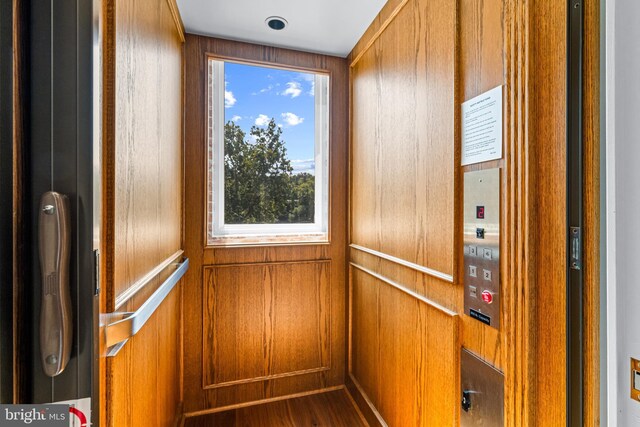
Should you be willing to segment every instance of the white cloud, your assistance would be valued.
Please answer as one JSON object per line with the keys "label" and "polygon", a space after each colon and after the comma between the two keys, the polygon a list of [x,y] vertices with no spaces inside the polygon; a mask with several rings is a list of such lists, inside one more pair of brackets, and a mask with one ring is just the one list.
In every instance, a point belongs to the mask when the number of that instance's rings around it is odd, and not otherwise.
{"label": "white cloud", "polygon": [[299,78],[300,78],[306,81],[311,82],[315,80],[315,74],[309,73],[299,73]]}
{"label": "white cloud", "polygon": [[300,83],[293,81],[286,83],[287,87],[281,94],[281,95],[286,96],[291,96],[291,98],[294,98],[298,96],[302,93],[302,89]]}
{"label": "white cloud", "polygon": [[257,92],[252,92],[253,97],[254,96],[266,93],[271,93],[275,86],[271,84],[264,88],[261,89]]}
{"label": "white cloud", "polygon": [[283,119],[287,125],[291,126],[295,126],[300,124],[304,122],[304,118],[300,117],[295,114],[290,112],[282,113],[282,115]]}
{"label": "white cloud", "polygon": [[231,118],[231,121],[236,122],[237,122],[242,119],[242,117],[237,115],[235,115]]}
{"label": "white cloud", "polygon": [[229,108],[233,107],[236,103],[237,101],[232,91],[229,91],[225,90],[225,108]]}
{"label": "white cloud", "polygon": [[269,122],[270,121],[269,117],[263,114],[260,114],[255,120],[255,125],[258,126],[266,126]]}
{"label": "white cloud", "polygon": [[293,174],[297,174],[305,172],[307,173],[314,174],[315,172],[315,163],[314,159],[308,159],[304,160],[291,160],[291,165],[293,169]]}

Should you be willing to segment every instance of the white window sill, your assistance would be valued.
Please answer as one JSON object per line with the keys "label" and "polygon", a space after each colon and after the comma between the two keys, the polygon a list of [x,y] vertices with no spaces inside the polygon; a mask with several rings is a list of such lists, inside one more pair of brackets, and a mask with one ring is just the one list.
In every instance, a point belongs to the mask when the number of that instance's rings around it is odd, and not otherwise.
{"label": "white window sill", "polygon": [[235,235],[208,237],[207,247],[242,246],[259,246],[313,244],[329,244],[329,238],[328,233],[306,233],[304,234],[261,235]]}

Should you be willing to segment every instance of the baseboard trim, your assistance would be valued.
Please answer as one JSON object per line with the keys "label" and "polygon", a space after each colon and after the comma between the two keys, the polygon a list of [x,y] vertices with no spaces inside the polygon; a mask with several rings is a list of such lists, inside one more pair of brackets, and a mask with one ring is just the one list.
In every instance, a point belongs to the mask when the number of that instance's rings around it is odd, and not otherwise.
{"label": "baseboard trim", "polygon": [[346,388],[346,385],[344,390],[349,400],[354,408],[355,409],[364,425],[369,426],[371,426],[370,425],[362,411],[349,390],[347,386]]}
{"label": "baseboard trim", "polygon": [[384,419],[359,383],[351,373],[349,373],[346,379],[346,387],[348,394],[352,397],[360,411],[369,425],[372,427],[388,427],[388,426]]}

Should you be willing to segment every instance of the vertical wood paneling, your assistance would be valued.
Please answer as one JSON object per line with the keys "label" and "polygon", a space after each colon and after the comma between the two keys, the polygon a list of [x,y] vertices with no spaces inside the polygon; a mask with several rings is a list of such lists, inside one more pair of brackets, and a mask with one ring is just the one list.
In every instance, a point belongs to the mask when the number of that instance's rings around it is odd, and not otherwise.
{"label": "vertical wood paneling", "polygon": [[115,129],[114,199],[115,207],[114,230],[115,234],[114,291],[117,296],[181,247],[181,152],[182,126],[181,117],[182,87],[181,83],[182,47],[168,4],[161,0],[131,1],[118,0],[115,6]]}
{"label": "vertical wood paneling", "polygon": [[181,415],[182,397],[182,386],[181,345],[182,337],[181,333],[182,291],[181,285],[178,285],[164,303],[165,307],[157,314],[156,326],[157,332],[157,364],[158,376],[156,388],[156,394],[158,401],[158,425],[171,425]]}
{"label": "vertical wood paneling", "polygon": [[535,380],[535,297],[535,252],[530,246],[537,232],[535,221],[535,199],[537,195],[535,177],[530,166],[535,161],[530,124],[532,119],[530,108],[532,94],[530,77],[531,57],[530,33],[532,24],[529,13],[530,3],[518,0],[504,0],[504,37],[505,41],[506,101],[504,136],[506,143],[504,161],[504,167],[506,171],[503,196],[507,210],[504,216],[504,263],[502,267],[503,283],[507,285],[503,292],[503,324],[509,326],[504,333],[505,350],[503,354],[505,378],[505,424],[509,426],[529,425],[535,417],[534,411],[536,394],[533,384]]}
{"label": "vertical wood paneling", "polygon": [[504,40],[505,20],[503,0],[459,0],[459,26],[460,48],[459,58],[460,64],[460,88],[463,102],[476,96],[488,90],[505,83],[505,77],[504,64],[505,60],[504,49]]}
{"label": "vertical wood paneling", "polygon": [[535,47],[532,57],[532,67],[536,73],[533,83],[533,132],[535,136],[535,157],[540,160],[533,164],[538,195],[536,208],[540,221],[544,220],[544,225],[538,228],[533,246],[536,254],[536,292],[550,303],[538,305],[535,319],[538,332],[536,336],[536,366],[538,374],[535,378],[536,410],[535,424],[541,426],[566,424],[566,300],[566,241],[564,237],[566,233],[566,34],[566,2],[536,2],[536,7],[532,8],[535,30],[532,34],[532,41]]}
{"label": "vertical wood paneling", "polygon": [[584,327],[584,346],[585,374],[584,399],[585,405],[584,426],[600,426],[600,304],[600,238],[599,231],[601,218],[600,213],[600,62],[600,0],[585,3],[585,37],[584,96],[584,117],[583,130],[585,145],[584,163],[585,183],[584,201],[585,205],[585,216],[584,221],[586,233],[584,241],[585,270],[584,309],[585,314]]}
{"label": "vertical wood paneling", "polygon": [[[371,424],[385,422],[391,426],[426,425],[454,425],[457,419],[459,338],[457,311],[461,310],[462,290],[458,283],[457,240],[455,231],[460,194],[456,193],[459,156],[457,122],[458,1],[408,0],[387,5],[351,53],[351,145],[350,242],[358,246],[351,250],[350,261],[375,274],[370,275],[355,267],[351,269],[350,292],[350,388]],[[386,277],[414,295],[400,290],[374,276]],[[420,299],[418,294],[447,308],[438,309]],[[433,275],[407,263],[435,270]],[[380,256],[357,247],[379,251]]]}
{"label": "vertical wood paneling", "polygon": [[454,275],[454,169],[455,145],[454,136],[455,98],[456,1],[434,1],[410,0],[397,14],[383,32],[352,66],[352,120],[351,243],[379,251],[450,275]]}
{"label": "vertical wood paneling", "polygon": [[[166,0],[143,0],[139,1],[110,0],[103,2],[104,27],[103,66],[103,171],[102,280],[101,312],[136,311],[169,274],[165,271],[142,288],[133,292],[131,287],[169,257],[181,250],[182,202],[182,46],[170,7]],[[181,330],[182,290],[179,284],[136,336],[129,340],[117,356],[106,360],[101,370],[106,372],[105,394],[101,404],[101,425],[124,427],[172,427],[181,411]]]}
{"label": "vertical wood paneling", "polygon": [[351,323],[350,362],[350,372],[358,381],[361,387],[368,392],[368,397],[374,401],[379,401],[379,391],[377,386],[380,382],[380,338],[378,332],[380,325],[380,295],[379,288],[372,277],[358,273],[360,280],[356,286],[353,277],[355,271],[351,270],[351,282],[350,289],[351,293],[350,310]]}
{"label": "vertical wood paneling", "polygon": [[204,324],[203,345],[203,384],[206,389],[260,381],[270,378],[286,377],[330,370],[331,334],[329,313],[331,313],[331,265],[329,261],[310,262],[221,266],[205,267],[203,295],[204,306],[203,319]]}
{"label": "vertical wood paneling", "polygon": [[180,312],[180,288],[176,288],[167,298],[156,312],[135,337],[129,340],[117,356],[109,360],[108,399],[107,411],[110,426],[152,427],[163,426],[169,427],[174,425],[178,415],[180,406],[180,361],[179,354],[180,330],[178,321]]}
{"label": "vertical wood paneling", "polygon": [[458,316],[446,309],[439,309],[407,294],[354,266],[351,272],[353,332],[354,337],[351,352],[352,379],[357,383],[388,425],[393,426],[424,425],[442,426],[454,424],[458,402],[457,396],[459,343],[458,338]]}

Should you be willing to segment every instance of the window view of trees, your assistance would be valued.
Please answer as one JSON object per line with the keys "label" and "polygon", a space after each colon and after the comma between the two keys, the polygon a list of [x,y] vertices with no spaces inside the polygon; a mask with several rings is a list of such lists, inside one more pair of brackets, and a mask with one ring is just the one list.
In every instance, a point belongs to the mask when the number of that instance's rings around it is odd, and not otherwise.
{"label": "window view of trees", "polygon": [[248,139],[245,132],[231,120],[227,122],[224,129],[225,195],[225,224],[265,224],[314,223],[315,206],[315,176],[305,172],[295,174],[282,137],[282,129],[276,124],[275,117],[271,119],[266,127],[251,126]]}

